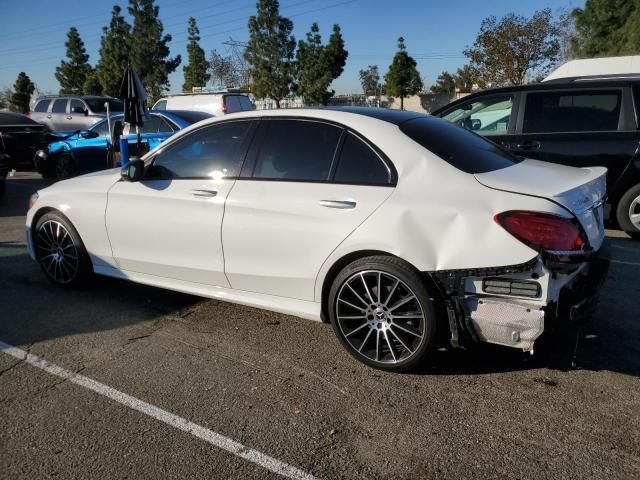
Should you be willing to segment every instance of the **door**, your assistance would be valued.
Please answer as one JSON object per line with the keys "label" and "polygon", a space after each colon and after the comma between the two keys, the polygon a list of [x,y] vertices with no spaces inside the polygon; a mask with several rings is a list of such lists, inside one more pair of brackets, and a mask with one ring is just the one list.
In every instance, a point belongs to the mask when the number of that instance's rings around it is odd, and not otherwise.
{"label": "door", "polygon": [[229,287],[224,272],[224,261],[221,238],[221,226],[228,194],[234,183],[252,133],[253,121],[233,121],[202,127],[179,139],[159,152],[146,170],[144,180],[137,182],[118,182],[109,190],[106,223],[114,257],[121,269],[171,279],[221,287]]}
{"label": "door", "polygon": [[50,112],[46,115],[47,121],[47,125],[54,131],[69,131],[66,129],[67,123],[67,110],[68,98],[58,98],[53,101]]}
{"label": "door", "polygon": [[623,90],[619,88],[604,89],[536,91],[528,92],[523,100],[524,110],[518,121],[517,133],[510,138],[509,145],[511,151],[522,156],[577,167],[602,166],[608,168],[607,181],[609,193],[615,188],[620,176],[631,160],[638,146],[638,136],[636,128],[626,128],[623,112]]}
{"label": "door", "polygon": [[392,192],[395,181],[390,167],[358,136],[332,124],[298,119],[269,119],[260,121],[260,130],[243,168],[243,172],[229,195],[222,233],[225,252],[225,272],[233,289],[313,301],[315,280],[323,263],[334,249],[369,216]]}
{"label": "door", "polygon": [[86,129],[87,123],[88,107],[79,99],[70,99],[69,104],[69,113],[66,117],[67,122],[67,126],[66,130],[70,130],[70,131]]}
{"label": "door", "polygon": [[31,118],[35,121],[42,124],[46,125],[51,129],[50,121],[48,117],[50,116],[49,112],[49,108],[51,101],[50,99],[44,99],[38,101],[31,113]]}
{"label": "door", "polygon": [[466,102],[461,103],[441,114],[441,118],[486,137],[498,144],[505,145],[509,143],[509,135],[514,132],[515,122],[515,111],[514,107],[516,94],[492,94],[485,96],[475,97]]}
{"label": "door", "polygon": [[[111,167],[108,148],[110,140],[109,124],[106,118],[104,118],[89,129],[99,135],[94,138],[81,138],[76,141],[73,151],[77,173],[83,173],[96,171],[106,169]],[[123,116],[119,115],[111,118],[111,128],[115,131],[122,131],[123,127]]]}

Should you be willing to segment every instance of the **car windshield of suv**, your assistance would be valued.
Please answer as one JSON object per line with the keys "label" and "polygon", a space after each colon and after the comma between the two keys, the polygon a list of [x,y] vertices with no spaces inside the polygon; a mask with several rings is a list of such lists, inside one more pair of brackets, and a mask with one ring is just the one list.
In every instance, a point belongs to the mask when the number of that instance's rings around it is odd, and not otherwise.
{"label": "car windshield of suv", "polygon": [[110,111],[115,112],[121,112],[124,110],[124,106],[123,102],[117,99],[92,98],[94,99],[84,99],[90,108],[93,113],[106,113],[106,109],[104,105],[107,101],[109,104]]}
{"label": "car windshield of suv", "polygon": [[474,133],[443,120],[433,117],[421,117],[400,123],[400,130],[412,139],[453,166],[466,173],[477,174],[493,171],[508,167],[520,162],[521,159],[504,150],[494,143]]}

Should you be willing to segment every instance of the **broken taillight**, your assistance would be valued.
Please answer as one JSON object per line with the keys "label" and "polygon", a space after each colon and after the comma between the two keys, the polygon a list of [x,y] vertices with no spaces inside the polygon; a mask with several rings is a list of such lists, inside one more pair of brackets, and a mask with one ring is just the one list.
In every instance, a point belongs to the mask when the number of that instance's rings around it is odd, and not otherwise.
{"label": "broken taillight", "polygon": [[554,254],[569,255],[576,253],[583,253],[587,245],[587,241],[579,225],[575,220],[543,212],[514,210],[500,213],[494,216],[494,220],[513,236],[533,249],[539,251],[543,251]]}

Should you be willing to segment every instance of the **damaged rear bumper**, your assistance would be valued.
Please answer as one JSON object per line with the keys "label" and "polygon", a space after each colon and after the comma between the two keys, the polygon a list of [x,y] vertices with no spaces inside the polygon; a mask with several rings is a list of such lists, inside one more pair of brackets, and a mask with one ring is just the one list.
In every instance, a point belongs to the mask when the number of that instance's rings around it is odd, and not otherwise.
{"label": "damaged rear bumper", "polygon": [[429,274],[438,286],[446,301],[452,346],[461,346],[473,342],[488,342],[517,348],[526,351],[533,351],[534,344],[543,332],[551,330],[563,323],[583,321],[590,318],[597,304],[599,291],[606,277],[609,264],[607,252],[604,248],[592,256],[587,261],[562,268],[546,264],[540,256],[522,265],[489,269],[482,269],[459,271],[433,272]]}

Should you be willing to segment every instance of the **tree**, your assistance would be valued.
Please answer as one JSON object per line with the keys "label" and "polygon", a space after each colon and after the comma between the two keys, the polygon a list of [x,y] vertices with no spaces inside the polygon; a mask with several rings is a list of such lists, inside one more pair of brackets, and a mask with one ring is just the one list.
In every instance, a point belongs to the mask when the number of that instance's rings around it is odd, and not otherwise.
{"label": "tree", "polygon": [[222,86],[231,86],[236,84],[236,74],[233,62],[231,57],[222,55],[215,49],[213,49],[209,61],[209,67],[211,72],[210,76],[215,83]]}
{"label": "tree", "polygon": [[293,57],[296,44],[295,39],[292,35],[293,24],[290,19],[280,16],[278,0],[258,0],[257,7],[257,15],[250,17],[248,24],[250,39],[244,57],[249,65],[249,74],[251,78],[251,89],[258,98],[270,97],[276,102],[276,106],[280,109],[280,101],[288,95],[292,87],[294,71]]}
{"label": "tree", "polygon": [[87,76],[85,81],[83,85],[83,95],[102,95],[102,86],[99,81],[95,68]]}
{"label": "tree", "polygon": [[345,49],[339,26],[334,24],[333,32],[327,45],[323,46],[317,23],[313,23],[311,29],[307,34],[306,41],[299,41],[296,55],[298,72],[298,84],[296,88],[297,93],[303,96],[305,103],[310,104],[326,104],[328,100],[336,92],[327,90],[332,81],[342,73],[348,54]]}
{"label": "tree", "polygon": [[472,66],[467,64],[462,67],[458,69],[455,75],[456,82],[456,86],[460,92],[468,93],[472,91],[473,87],[476,84],[482,88],[486,87],[479,77],[479,72]]}
{"label": "tree", "polygon": [[159,7],[154,5],[154,0],[129,0],[128,10],[133,18],[133,27],[131,37],[130,55],[131,65],[137,73],[149,96],[149,101],[153,102],[162,95],[162,91],[170,87],[168,76],[175,71],[181,62],[180,54],[173,58],[169,58],[170,51],[168,45],[172,38],[171,35],[163,35],[163,25],[159,18]]}
{"label": "tree", "polygon": [[13,87],[13,92],[10,98],[10,109],[13,111],[23,113],[28,113],[31,107],[29,107],[31,96],[35,90],[35,86],[31,80],[26,74],[25,72],[20,72]]}
{"label": "tree", "polygon": [[401,109],[404,109],[404,97],[418,93],[424,87],[417,68],[417,62],[406,52],[406,48],[403,37],[398,38],[398,51],[395,55],[387,73],[385,76],[385,86],[388,95],[395,96],[399,96],[401,100]]}
{"label": "tree", "polygon": [[455,76],[446,71],[445,71],[440,74],[436,80],[436,84],[431,87],[431,91],[435,93],[445,93],[452,97],[455,94],[457,79]]}
{"label": "tree", "polygon": [[121,9],[117,4],[113,7],[111,20],[109,26],[102,29],[103,33],[99,52],[100,58],[96,68],[96,72],[97,78],[101,85],[103,94],[116,97],[119,93],[124,71],[128,63],[130,63],[129,54],[131,42],[131,27],[121,14]]}
{"label": "tree", "polygon": [[637,55],[640,51],[640,0],[587,0],[583,9],[579,8],[573,10],[572,16],[575,21],[576,35],[572,42],[572,46],[578,58],[590,58],[604,56]]}
{"label": "tree", "polygon": [[380,79],[379,70],[377,65],[370,65],[365,69],[359,71],[359,76],[363,91],[364,95],[367,96],[377,95],[380,91]]}
{"label": "tree", "polygon": [[83,86],[87,76],[92,69],[88,62],[89,56],[86,52],[84,44],[76,27],[71,27],[67,35],[66,50],[66,56],[70,61],[62,60],[60,66],[56,68],[55,76],[61,87],[60,94],[82,94]]}
{"label": "tree", "polygon": [[471,60],[471,65],[479,71],[482,79],[495,85],[511,84],[516,85],[524,84],[528,74],[544,73],[552,67],[558,56],[559,50],[558,30],[549,8],[534,13],[533,17],[529,19],[512,13],[505,16],[499,21],[493,16],[484,19],[473,47],[465,49],[464,54]]}
{"label": "tree", "polygon": [[187,92],[192,91],[193,87],[204,87],[210,78],[208,71],[208,63],[206,59],[204,50],[200,47],[199,42],[200,41],[199,30],[196,24],[196,19],[190,16],[188,28],[188,43],[187,48],[188,60],[188,64],[183,67],[184,78],[183,91]]}

